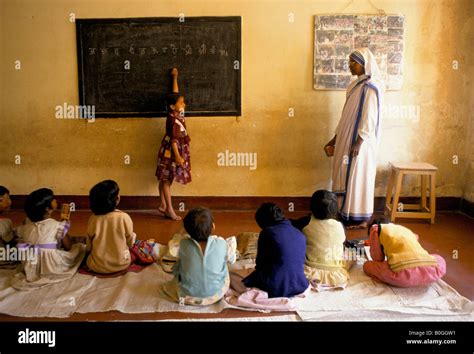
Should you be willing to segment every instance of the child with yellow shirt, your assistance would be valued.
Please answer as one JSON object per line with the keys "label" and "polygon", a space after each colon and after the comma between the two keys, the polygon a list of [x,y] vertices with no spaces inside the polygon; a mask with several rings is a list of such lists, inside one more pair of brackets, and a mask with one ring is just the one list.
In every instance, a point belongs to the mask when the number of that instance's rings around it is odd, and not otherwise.
{"label": "child with yellow shirt", "polygon": [[318,190],[313,195],[311,199],[311,210],[312,214],[308,225],[301,229],[306,237],[306,250],[305,273],[306,276],[313,286],[319,289],[330,288],[344,288],[347,284],[349,277],[348,270],[353,263],[344,260],[344,248],[343,244],[346,239],[344,228],[342,224],[335,219],[338,210],[337,199],[335,194],[326,190]]}
{"label": "child with yellow shirt", "polygon": [[411,230],[401,225],[391,224],[382,224],[376,221],[369,228],[370,253],[373,260],[365,262],[363,269],[366,274],[379,281],[392,285],[400,287],[412,287],[426,285],[436,281],[445,275],[446,271],[446,262],[442,257],[436,254],[430,254],[422,247],[418,241],[418,235],[414,234]]}

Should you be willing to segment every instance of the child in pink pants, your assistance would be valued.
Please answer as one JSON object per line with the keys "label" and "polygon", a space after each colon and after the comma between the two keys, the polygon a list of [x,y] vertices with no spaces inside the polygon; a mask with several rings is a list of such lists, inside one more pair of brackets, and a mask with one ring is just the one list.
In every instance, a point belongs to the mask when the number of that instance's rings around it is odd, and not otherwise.
{"label": "child in pink pants", "polygon": [[[446,262],[442,257],[436,254],[429,255],[421,246],[418,242],[418,236],[402,226],[390,224],[374,224],[369,229],[370,254],[373,260],[365,262],[363,268],[366,274],[379,281],[398,287],[411,287],[427,285],[436,281],[444,276],[446,272]],[[385,234],[381,237],[381,233],[384,226],[391,230],[389,237]]]}

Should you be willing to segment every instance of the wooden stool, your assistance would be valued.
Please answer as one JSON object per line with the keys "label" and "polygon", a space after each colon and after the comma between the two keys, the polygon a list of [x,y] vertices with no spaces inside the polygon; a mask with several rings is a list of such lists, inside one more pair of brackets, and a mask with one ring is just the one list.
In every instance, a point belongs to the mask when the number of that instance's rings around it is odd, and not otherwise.
{"label": "wooden stool", "polygon": [[[388,186],[386,198],[386,202],[384,214],[389,215],[391,222],[394,222],[396,217],[415,218],[424,218],[431,219],[431,224],[435,222],[436,196],[436,175],[437,167],[427,163],[420,162],[418,163],[391,163],[391,174]],[[420,204],[404,204],[398,205],[401,189],[403,176],[410,174],[421,175],[421,200]],[[429,179],[429,185],[430,195],[429,197],[430,205],[429,209],[427,206],[426,180]],[[392,194],[394,185],[395,189],[392,203]],[[414,210],[416,211],[407,212],[404,210]]]}

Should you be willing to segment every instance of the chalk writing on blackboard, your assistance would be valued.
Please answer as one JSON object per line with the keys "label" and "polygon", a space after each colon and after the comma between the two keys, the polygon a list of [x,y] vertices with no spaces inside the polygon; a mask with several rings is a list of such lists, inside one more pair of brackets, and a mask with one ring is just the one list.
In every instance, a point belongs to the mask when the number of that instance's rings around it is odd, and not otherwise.
{"label": "chalk writing on blackboard", "polygon": [[186,116],[239,116],[241,112],[241,17],[186,17],[186,22],[179,22],[177,18],[161,18],[76,19],[79,81],[79,100],[81,105],[94,105],[96,118],[109,117],[166,117],[165,97],[169,89],[169,79],[168,70],[172,67],[178,67],[180,75],[180,90],[186,98]]}
{"label": "chalk writing on blackboard", "polygon": [[177,55],[182,54],[186,56],[192,55],[194,53],[200,56],[206,55],[213,56],[228,57],[229,54],[226,48],[217,49],[215,45],[210,46],[209,52],[207,49],[207,45],[203,42],[200,47],[194,48],[188,44],[183,48],[179,48],[174,44],[170,44],[169,47],[163,47],[159,48],[155,47],[141,47],[137,48],[134,44],[124,48],[120,47],[98,48],[88,48],[89,55],[94,55],[98,54],[103,55],[108,55],[121,56],[125,54],[140,55],[144,55],[148,54],[155,55]]}

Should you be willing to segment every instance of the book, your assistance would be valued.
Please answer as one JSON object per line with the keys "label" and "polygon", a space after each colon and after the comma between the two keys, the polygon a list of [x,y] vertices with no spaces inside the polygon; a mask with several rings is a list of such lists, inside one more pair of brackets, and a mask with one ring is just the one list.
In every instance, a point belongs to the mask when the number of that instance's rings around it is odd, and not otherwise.
{"label": "book", "polygon": [[63,205],[62,203],[61,213],[61,217],[60,215],[61,220],[70,220],[70,213],[71,213],[70,209],[70,205],[65,203]]}

